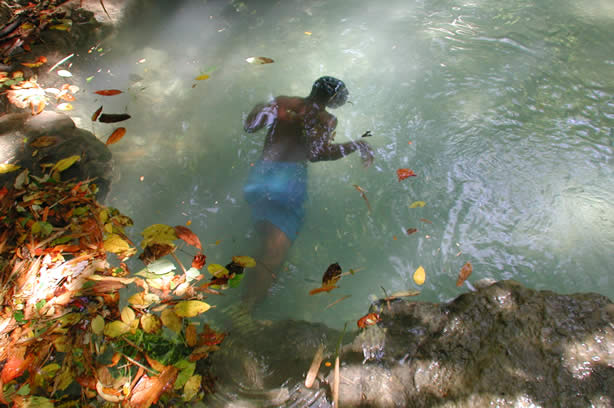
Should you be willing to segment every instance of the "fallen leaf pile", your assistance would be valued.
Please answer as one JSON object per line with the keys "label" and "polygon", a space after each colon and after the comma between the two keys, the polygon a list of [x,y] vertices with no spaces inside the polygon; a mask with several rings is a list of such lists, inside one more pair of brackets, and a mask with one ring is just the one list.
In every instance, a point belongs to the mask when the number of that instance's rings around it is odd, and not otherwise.
{"label": "fallen leaf pile", "polygon": [[[126,234],[125,228],[132,225],[131,219],[113,208],[100,205],[95,199],[96,185],[88,180],[80,182],[61,181],[59,175],[78,160],[77,155],[50,165],[44,178],[35,177],[22,170],[12,188],[0,188],[0,365],[0,403],[17,407],[57,407],[100,406],[104,403],[120,403],[128,407],[173,406],[189,405],[203,398],[212,380],[196,370],[196,365],[219,347],[225,335],[202,323],[198,325],[190,320],[212,308],[204,295],[238,283],[244,267],[255,266],[254,259],[238,255],[225,267],[213,268],[212,284],[198,286],[206,260],[199,238],[186,227],[156,224],[143,231],[142,256],[147,266],[133,274],[122,261],[136,254],[137,250]],[[173,252],[184,242],[197,250],[190,268],[185,268]],[[118,255],[119,266],[111,267],[108,252]],[[126,288],[131,295],[120,303],[119,291]]]}

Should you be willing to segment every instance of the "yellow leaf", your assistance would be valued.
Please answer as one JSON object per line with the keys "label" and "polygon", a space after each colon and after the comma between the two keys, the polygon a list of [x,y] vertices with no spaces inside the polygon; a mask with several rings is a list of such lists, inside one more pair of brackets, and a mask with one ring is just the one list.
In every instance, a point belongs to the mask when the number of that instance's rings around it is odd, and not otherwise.
{"label": "yellow leaf", "polygon": [[424,268],[421,266],[419,266],[416,271],[415,271],[413,276],[414,282],[418,285],[423,285],[425,281],[426,277]]}
{"label": "yellow leaf", "polygon": [[18,165],[17,165],[6,163],[0,163],[0,174],[2,174],[12,172],[17,170],[21,167]]}
{"label": "yellow leaf", "polygon": [[144,239],[141,244],[142,248],[146,248],[148,246],[152,244],[162,244],[174,246],[173,241],[178,239],[175,232],[174,228],[170,226],[162,224],[153,224],[145,229],[142,233]]}
{"label": "yellow leaf", "polygon": [[180,302],[174,306],[174,310],[177,315],[181,317],[194,317],[209,310],[211,306],[205,302],[194,300]]}
{"label": "yellow leaf", "polygon": [[184,391],[182,397],[184,401],[189,401],[193,399],[197,395],[200,390],[201,385],[202,381],[202,375],[194,375],[189,378],[184,386]]}
{"label": "yellow leaf", "polygon": [[200,75],[195,78],[195,80],[205,80],[209,78],[210,78],[210,76],[206,74],[202,74],[204,75]]}
{"label": "yellow leaf", "polygon": [[161,320],[164,326],[177,333],[181,332],[182,326],[182,320],[176,314],[172,309],[164,309],[161,314]]}
{"label": "yellow leaf", "polygon": [[241,265],[239,266],[246,268],[251,268],[256,266],[256,261],[252,258],[248,256],[234,256],[233,255],[232,260],[235,264]]}
{"label": "yellow leaf", "polygon": [[126,333],[130,330],[130,326],[125,323],[121,321],[117,320],[106,324],[104,330],[104,334],[109,337],[114,338],[118,337]]}
{"label": "yellow leaf", "polygon": [[61,172],[67,169],[73,165],[76,162],[80,160],[80,156],[78,155],[74,155],[64,159],[62,159],[59,161],[52,167],[52,171],[57,171]]}
{"label": "yellow leaf", "polygon": [[52,25],[48,28],[61,31],[69,31],[70,29],[70,27],[64,24],[55,24],[57,25]]}
{"label": "yellow leaf", "polygon": [[117,234],[111,234],[105,239],[103,244],[105,251],[117,254],[119,254],[131,249],[130,244]]}
{"label": "yellow leaf", "polygon": [[129,308],[131,307],[125,306],[121,311],[120,315],[122,322],[127,323],[125,324],[129,325],[136,319],[136,315],[133,309]]}
{"label": "yellow leaf", "polygon": [[[72,369],[67,365],[55,378],[55,389],[62,391],[66,389],[74,380],[74,373]],[[36,405],[37,407],[41,405]],[[32,405],[30,406],[36,406]],[[54,405],[49,405],[52,406]]]}
{"label": "yellow leaf", "polygon": [[157,316],[153,314],[148,313],[141,316],[140,321],[141,326],[146,333],[155,333],[159,331],[162,325],[161,321]]}
{"label": "yellow leaf", "polygon": [[207,269],[211,275],[212,275],[216,278],[221,278],[225,277],[229,275],[229,271],[223,266],[218,264],[212,264],[208,265]]}
{"label": "yellow leaf", "polygon": [[101,315],[97,315],[91,322],[92,332],[95,334],[99,335],[103,333],[104,331],[105,323],[104,319]]}
{"label": "yellow leaf", "polygon": [[151,304],[160,302],[160,298],[156,295],[151,293],[146,294],[143,292],[139,292],[129,297],[127,301],[135,307],[139,309],[149,307]]}
{"label": "yellow leaf", "polygon": [[411,204],[410,204],[409,208],[414,208],[423,207],[427,204],[423,201],[415,201]]}

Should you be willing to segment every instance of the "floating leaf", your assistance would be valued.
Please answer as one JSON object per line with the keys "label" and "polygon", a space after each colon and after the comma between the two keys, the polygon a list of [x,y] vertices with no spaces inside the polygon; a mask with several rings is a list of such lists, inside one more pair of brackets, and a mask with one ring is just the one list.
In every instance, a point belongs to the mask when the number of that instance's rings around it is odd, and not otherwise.
{"label": "floating leaf", "polygon": [[269,64],[274,62],[274,60],[270,58],[266,57],[250,57],[245,60],[249,63],[258,65],[263,64]]}
{"label": "floating leaf", "polygon": [[161,320],[163,325],[176,333],[180,333],[183,326],[181,318],[171,309],[164,309],[161,314]]}
{"label": "floating leaf", "polygon": [[160,298],[156,294],[150,293],[139,292],[129,297],[127,301],[130,304],[139,309],[148,307],[155,303],[160,303]]}
{"label": "floating leaf", "polygon": [[66,70],[58,70],[57,73],[59,76],[64,77],[72,77],[72,73]]}
{"label": "floating leaf", "polygon": [[379,314],[375,313],[370,313],[360,318],[357,322],[357,326],[360,328],[365,328],[368,326],[374,325],[380,321],[381,321]]}
{"label": "floating leaf", "polygon": [[145,229],[142,233],[144,239],[141,244],[142,248],[146,248],[148,245],[155,243],[161,244],[174,245],[173,241],[177,239],[176,233],[174,228],[164,224],[153,224]]}
{"label": "floating leaf", "polygon": [[173,388],[175,389],[179,389],[183,387],[191,376],[193,375],[196,368],[196,364],[197,363],[185,360],[181,360],[174,364],[180,371],[178,375]]}
{"label": "floating leaf", "polygon": [[413,275],[414,282],[418,285],[423,285],[426,279],[425,270],[422,266],[419,266],[416,270]]}
{"label": "floating leaf", "polygon": [[167,244],[151,244],[146,247],[144,251],[139,257],[146,266],[157,260],[175,251],[175,246]]}
{"label": "floating leaf", "polygon": [[418,229],[414,228],[408,228],[406,231],[407,234],[410,235],[414,234],[414,233],[418,232]]}
{"label": "floating leaf", "polygon": [[146,313],[141,316],[140,321],[141,326],[143,330],[147,333],[155,333],[159,331],[162,326],[161,320],[155,315],[150,313]]}
{"label": "floating leaf", "polygon": [[40,56],[36,61],[32,62],[24,62],[20,64],[22,65],[31,68],[35,68],[39,67],[45,63],[47,62],[47,58],[43,56]]}
{"label": "floating leaf", "polygon": [[461,286],[470,275],[471,275],[472,271],[472,266],[470,262],[467,262],[461,269],[459,273],[459,275],[456,284],[457,287]]}
{"label": "floating leaf", "polygon": [[104,330],[104,334],[109,337],[114,338],[118,337],[130,331],[130,326],[122,321],[118,320],[116,321],[110,322],[106,324]]}
{"label": "floating leaf", "polygon": [[425,207],[426,203],[423,201],[414,201],[414,202],[410,204],[409,208],[412,208]]}
{"label": "floating leaf", "polygon": [[202,375],[192,375],[186,382],[184,387],[184,391],[182,397],[183,400],[187,402],[193,399],[197,395],[200,390],[202,381]]}
{"label": "floating leaf", "polygon": [[107,146],[115,143],[122,139],[123,137],[126,133],[126,128],[122,127],[118,127],[120,128],[115,129],[112,133],[108,138],[106,142]]}
{"label": "floating leaf", "polygon": [[420,222],[421,221],[428,224],[432,224],[432,221],[429,220],[424,218],[420,218]]}
{"label": "floating leaf", "polygon": [[177,268],[174,263],[167,259],[160,259],[147,265],[146,270],[156,275],[163,275],[173,271]]}
{"label": "floating leaf", "polygon": [[233,256],[232,258],[232,262],[242,267],[243,268],[252,268],[256,266],[256,261],[252,258],[248,256]]}
{"label": "floating leaf", "polygon": [[207,269],[209,273],[215,277],[216,278],[221,278],[228,277],[229,275],[229,271],[223,266],[219,264],[210,264]]}
{"label": "floating leaf", "polygon": [[189,245],[193,246],[202,251],[202,247],[201,243],[199,239],[189,228],[179,225],[174,227],[176,236],[180,239],[184,241]]}
{"label": "floating leaf", "polygon": [[172,388],[179,370],[175,367],[171,365],[166,367],[160,374],[159,376],[151,377],[144,375],[140,378],[134,387],[130,395],[129,407],[138,408],[148,408],[157,401],[160,397],[167,389]]}
{"label": "floating leaf", "polygon": [[204,75],[200,75],[195,78],[195,80],[205,80],[209,78],[210,78],[210,76],[206,74],[202,74]]}
{"label": "floating leaf", "polygon": [[111,89],[107,90],[100,90],[93,92],[99,95],[107,96],[111,96],[121,94],[122,92],[121,90],[115,89]]}
{"label": "floating leaf", "polygon": [[201,269],[204,265],[206,262],[206,257],[204,254],[200,253],[196,255],[195,255],[192,262],[192,268]]}
{"label": "floating leaf", "polygon": [[334,285],[322,285],[324,286],[311,290],[308,295],[312,295],[323,292],[329,292],[336,288],[338,288],[338,286]]}
{"label": "floating leaf", "polygon": [[102,113],[98,118],[99,122],[106,123],[114,123],[126,120],[131,118],[132,117],[128,114],[106,114]]}
{"label": "floating leaf", "polygon": [[0,174],[2,174],[12,172],[17,170],[20,169],[20,166],[18,165],[7,163],[0,163]]}
{"label": "floating leaf", "polygon": [[178,317],[194,317],[209,310],[211,307],[210,305],[204,302],[195,300],[189,300],[180,302],[174,306],[174,310]]}
{"label": "floating leaf", "polygon": [[417,176],[412,170],[405,168],[401,168],[403,169],[398,169],[397,172],[398,180],[401,181],[409,177],[413,177]]}
{"label": "floating leaf", "polygon": [[91,323],[92,331],[93,333],[98,335],[102,334],[104,330],[105,324],[104,318],[100,315],[97,315],[96,317],[92,319]]}
{"label": "floating leaf", "polygon": [[62,103],[58,105],[57,104],[56,108],[61,111],[70,111],[74,109],[72,104],[68,103]]}
{"label": "floating leaf", "polygon": [[120,316],[121,320],[122,321],[128,325],[132,324],[132,322],[136,319],[136,315],[133,309],[127,306],[121,310]]}
{"label": "floating leaf", "polygon": [[120,235],[116,234],[112,234],[106,237],[103,244],[105,251],[110,252],[116,254],[122,254],[126,252],[131,250],[131,247],[129,243],[123,239]]}
{"label": "floating leaf", "polygon": [[342,270],[338,263],[334,263],[329,265],[322,278],[322,282],[323,286],[328,286],[336,284],[339,280],[341,278]]}
{"label": "floating leaf", "polygon": [[103,106],[100,106],[94,113],[91,118],[92,121],[96,121],[101,113],[103,109]]}

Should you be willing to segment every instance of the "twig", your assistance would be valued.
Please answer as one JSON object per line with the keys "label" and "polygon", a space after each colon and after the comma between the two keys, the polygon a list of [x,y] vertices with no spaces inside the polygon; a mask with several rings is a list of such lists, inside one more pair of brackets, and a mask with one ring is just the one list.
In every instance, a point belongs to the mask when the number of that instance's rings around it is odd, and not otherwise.
{"label": "twig", "polygon": [[137,361],[122,353],[119,353],[130,362],[135,365],[155,375],[157,375],[160,373],[155,370],[149,368],[143,365]]}
{"label": "twig", "polygon": [[330,304],[326,306],[326,309],[330,308],[336,304],[350,297],[351,297],[351,295],[347,295],[338,299]]}
{"label": "twig", "polygon": [[74,52],[58,62],[54,65],[48,70],[49,74],[51,72],[57,67],[68,60],[74,56]]}
{"label": "twig", "polygon": [[339,389],[340,381],[340,367],[339,369],[340,361],[338,354],[335,360],[334,374],[333,381],[333,407],[338,408]]}
{"label": "twig", "polygon": [[171,252],[171,254],[177,263],[178,263],[184,274],[188,273],[187,272],[185,268],[179,259],[175,254],[174,252]]}
{"label": "twig", "polygon": [[105,4],[104,6],[103,0],[100,0],[100,3],[102,7],[108,18],[112,21],[112,19],[107,10],[106,9]]}
{"label": "twig", "polygon": [[311,365],[306,377],[305,381],[305,385],[308,389],[312,387],[317,376],[322,360],[323,360],[324,346],[322,343],[317,350],[316,354],[315,354]]}

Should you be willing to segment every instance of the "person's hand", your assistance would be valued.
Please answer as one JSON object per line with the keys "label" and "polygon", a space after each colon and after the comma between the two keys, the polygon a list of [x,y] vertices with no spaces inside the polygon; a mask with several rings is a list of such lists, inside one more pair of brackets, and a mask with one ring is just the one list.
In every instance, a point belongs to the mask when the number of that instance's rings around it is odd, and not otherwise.
{"label": "person's hand", "polygon": [[359,146],[359,150],[362,162],[364,167],[367,168],[372,165],[372,164],[374,160],[374,152],[371,146],[365,141],[360,140],[362,141],[357,142]]}

